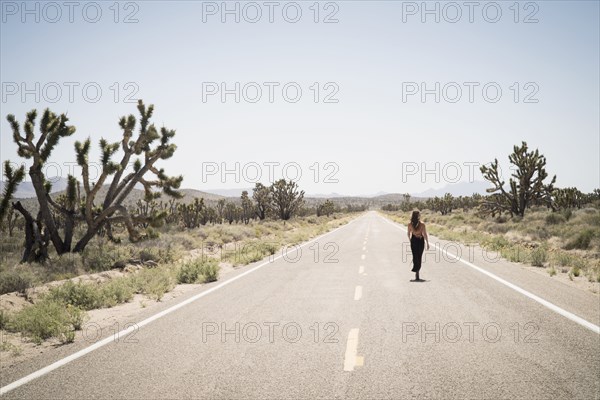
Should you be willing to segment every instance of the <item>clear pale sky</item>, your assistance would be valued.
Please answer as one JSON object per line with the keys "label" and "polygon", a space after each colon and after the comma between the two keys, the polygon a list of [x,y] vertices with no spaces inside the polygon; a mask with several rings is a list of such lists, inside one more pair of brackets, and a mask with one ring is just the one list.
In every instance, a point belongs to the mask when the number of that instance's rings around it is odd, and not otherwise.
{"label": "clear pale sky", "polygon": [[[22,15],[21,2],[2,1],[0,76],[2,82],[0,159],[18,161],[6,115],[12,112],[22,122],[28,110],[50,108],[56,112],[67,112],[78,133],[62,142],[51,158],[66,176],[65,163],[74,162],[73,142],[91,136],[95,144],[100,137],[119,141],[118,117],[136,112],[135,103],[124,102],[127,94],[138,88],[132,98],[156,105],[154,123],[178,130],[174,141],[179,147],[173,159],[162,164],[170,174],[184,174],[184,187],[203,189],[252,187],[258,164],[264,183],[268,183],[269,163],[277,162],[272,171],[281,178],[283,165],[288,164],[287,177],[294,178],[296,165],[302,169],[301,187],[310,193],[372,194],[378,192],[419,192],[459,180],[482,180],[479,173],[469,178],[469,165],[489,163],[497,156],[505,167],[512,146],[524,140],[547,156],[549,173],[557,175],[557,186],[576,186],[586,192],[600,186],[599,1],[543,1],[518,4],[517,24],[513,2],[478,2],[469,23],[469,9],[460,1],[461,18],[447,2],[427,2],[429,8],[439,7],[439,23],[433,14],[421,15],[421,2],[347,1],[319,2],[319,22],[315,23],[314,2],[297,2],[303,14],[295,24],[283,18],[294,19],[296,8],[288,2],[277,2],[271,24],[266,2],[256,2],[263,16],[253,24],[257,8],[238,2],[240,22],[231,13],[221,22],[221,2],[171,1],[139,1],[120,4],[116,24],[114,2],[98,2],[102,14],[94,24],[83,18],[84,1],[73,9],[73,23],[69,22],[69,8],[61,6],[61,16],[44,2],[27,2],[34,13]],[[222,103],[220,95],[206,96],[206,82],[225,83],[229,89],[255,82],[262,88],[262,97],[254,104],[255,87],[250,85],[237,104],[232,93]],[[292,81],[303,90],[297,103],[284,100],[281,87]],[[434,94],[409,96],[407,90],[425,84],[431,90],[440,82],[440,103],[435,103]],[[493,103],[494,89],[486,101],[481,88],[489,82],[503,91],[497,102]],[[222,176],[222,166],[232,170],[240,163],[239,182],[233,174]],[[336,103],[325,103],[322,99],[337,87]],[[263,82],[275,82],[273,102],[269,102],[269,89]],[[87,5],[86,19],[95,20],[95,8]],[[102,96],[93,104],[94,86],[102,88]],[[82,86],[92,83],[88,100],[83,97]],[[469,88],[463,82],[473,82],[473,102],[469,102]],[[314,102],[314,82],[319,87],[320,101]],[[457,85],[462,91],[462,98],[453,104]],[[220,169],[215,175],[202,175],[215,165]],[[423,167],[434,171],[438,162],[438,173],[421,174]],[[33,91],[22,99],[22,84]],[[498,8],[503,12],[498,22],[492,23]],[[322,22],[330,14],[338,23]],[[524,102],[529,94],[537,103]],[[539,22],[523,23],[527,16]],[[315,180],[316,161],[321,174]],[[68,84],[75,88],[70,100]],[[138,22],[123,23],[126,16]],[[232,10],[237,2],[227,2]],[[115,103],[115,87],[120,89]]]}

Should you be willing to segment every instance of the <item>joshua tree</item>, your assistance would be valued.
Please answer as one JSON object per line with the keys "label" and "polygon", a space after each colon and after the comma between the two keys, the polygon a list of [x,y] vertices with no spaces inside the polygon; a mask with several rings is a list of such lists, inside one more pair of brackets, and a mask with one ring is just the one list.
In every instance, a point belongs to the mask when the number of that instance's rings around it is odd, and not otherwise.
{"label": "joshua tree", "polygon": [[271,201],[271,193],[269,188],[260,183],[256,183],[255,187],[253,190],[253,198],[256,204],[256,214],[260,220],[264,220],[269,212]]}
{"label": "joshua tree", "polygon": [[329,199],[324,202],[324,203],[317,205],[316,212],[318,217],[324,215],[329,216],[335,211],[335,207],[334,203],[330,200]]}
{"label": "joshua tree", "polygon": [[585,195],[575,187],[569,188],[563,188],[561,189],[557,188],[553,191],[552,195],[553,201],[553,207],[560,209],[576,208],[580,209],[585,202]]}
{"label": "joshua tree", "polygon": [[281,179],[270,185],[270,190],[272,205],[282,220],[289,220],[297,211],[303,203],[304,191],[298,192],[298,185],[291,180],[287,183],[285,179]]}
{"label": "joshua tree", "polygon": [[[83,195],[79,197],[77,188],[79,183],[75,177],[69,175],[65,199],[60,204],[50,196],[51,185],[46,179],[43,168],[61,138],[71,136],[75,131],[75,127],[67,125],[68,119],[65,114],[57,115],[46,108],[40,122],[40,135],[36,138],[34,132],[37,114],[36,109],[29,112],[23,127],[24,135],[19,124],[13,115],[6,116],[13,130],[13,140],[17,144],[19,156],[32,160],[29,172],[39,205],[39,213],[36,223],[54,246],[58,254],[83,251],[90,240],[100,231],[116,223],[123,223],[127,228],[130,240],[136,241],[141,238],[135,226],[146,218],[130,213],[123,203],[137,184],[142,184],[148,199],[156,198],[161,195],[152,190],[157,187],[169,196],[180,197],[180,193],[175,190],[181,185],[182,177],[168,177],[162,169],[158,169],[155,164],[160,160],[171,158],[177,147],[169,142],[176,133],[164,127],[159,130],[149,122],[154,110],[153,105],[146,107],[140,99],[137,107],[140,114],[139,131],[135,136],[136,118],[132,115],[120,118],[119,125],[123,132],[121,142],[110,143],[104,139],[99,139],[101,171],[95,182],[90,182],[88,154],[91,146],[91,139],[75,143],[76,160],[82,171]],[[84,233],[72,249],[73,231],[76,222],[83,222],[86,226]],[[25,217],[27,227],[33,218],[18,202],[15,208]],[[64,220],[62,236],[53,214],[58,212]],[[107,183],[107,189],[101,204],[96,204],[98,194]],[[111,159],[119,150],[123,151],[121,161],[117,163]],[[23,260],[30,259],[28,249],[35,244],[27,242]],[[133,160],[133,170],[127,173],[127,167]],[[154,175],[154,180],[149,180],[146,175]],[[106,182],[111,177],[110,185]]]}
{"label": "joshua tree", "polygon": [[200,226],[205,207],[204,202],[204,198],[197,198],[197,196],[191,204],[179,204],[178,209],[182,222],[186,228],[190,229],[199,227]]}
{"label": "joshua tree", "polygon": [[9,212],[10,207],[10,203],[18,186],[23,180],[25,176],[25,170],[24,165],[15,170],[11,166],[9,161],[5,161],[4,166],[4,175],[6,179],[4,190],[0,202],[0,226],[3,222],[5,217]]}
{"label": "joshua tree", "polygon": [[230,224],[231,224],[239,219],[239,211],[240,211],[239,207],[237,207],[235,203],[231,202],[226,202],[226,203],[223,210],[223,214],[226,221]]}
{"label": "joshua tree", "polygon": [[484,165],[480,169],[485,179],[495,186],[486,190],[492,194],[483,200],[481,206],[483,211],[493,215],[508,212],[512,215],[524,216],[526,209],[533,204],[551,206],[551,196],[556,179],[555,175],[548,185],[544,182],[548,176],[545,168],[547,159],[537,151],[528,151],[527,142],[522,142],[521,146],[514,145],[513,153],[509,155],[509,162],[515,166],[515,171],[509,181],[509,189],[504,189],[505,182],[501,179],[497,158],[489,167]]}
{"label": "joshua tree", "polygon": [[248,224],[250,219],[253,218],[254,212],[254,207],[252,201],[248,196],[248,192],[247,191],[243,191],[241,197],[241,204],[242,216],[241,214],[242,219],[245,224]]}

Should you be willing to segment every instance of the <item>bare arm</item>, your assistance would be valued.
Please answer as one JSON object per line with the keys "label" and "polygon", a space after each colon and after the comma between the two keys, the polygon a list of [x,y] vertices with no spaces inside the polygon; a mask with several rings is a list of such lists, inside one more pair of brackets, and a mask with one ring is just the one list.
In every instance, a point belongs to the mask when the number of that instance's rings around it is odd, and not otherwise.
{"label": "bare arm", "polygon": [[423,236],[426,242],[427,246],[427,250],[429,250],[430,246],[429,245],[428,235],[426,230],[426,226],[424,224],[423,229]]}
{"label": "bare arm", "polygon": [[407,227],[407,234],[409,241],[411,238],[411,227],[410,223]]}

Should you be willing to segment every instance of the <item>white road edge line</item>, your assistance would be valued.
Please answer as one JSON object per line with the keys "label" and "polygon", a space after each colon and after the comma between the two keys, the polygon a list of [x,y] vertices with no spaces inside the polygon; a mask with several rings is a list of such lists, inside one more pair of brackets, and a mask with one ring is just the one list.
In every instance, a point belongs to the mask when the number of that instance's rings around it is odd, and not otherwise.
{"label": "white road edge line", "polygon": [[[108,344],[113,341],[115,337],[123,337],[144,326],[189,304],[263,267],[270,264],[283,257],[283,253],[236,276],[171,307],[160,312],[142,321],[103,339],[91,345],[51,364],[34,372],[7,385],[0,388],[0,396],[1,396],[15,389],[71,362]],[[301,248],[312,243],[349,225],[366,214],[363,214],[353,219],[347,223],[332,230],[316,237],[294,248]]]}
{"label": "white road edge line", "polygon": [[[451,253],[446,250],[441,248],[436,244],[434,247],[450,257],[490,277],[495,280],[541,304],[547,308],[600,335],[600,326],[594,324],[558,306],[522,288],[482,268]],[[405,228],[394,221],[391,221],[380,214],[378,214],[384,221],[401,230],[406,232],[406,228]]]}
{"label": "white road edge line", "polygon": [[348,335],[345,355],[344,362],[344,371],[353,371],[356,365],[359,330],[358,328],[354,328],[350,330]]}

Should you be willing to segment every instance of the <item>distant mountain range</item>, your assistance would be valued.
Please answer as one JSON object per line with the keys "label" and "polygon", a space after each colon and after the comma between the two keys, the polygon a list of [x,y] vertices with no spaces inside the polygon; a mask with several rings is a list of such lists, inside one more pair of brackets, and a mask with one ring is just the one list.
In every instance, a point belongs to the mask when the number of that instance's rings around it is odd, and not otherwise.
{"label": "distant mountain range", "polygon": [[474,181],[472,182],[459,182],[454,184],[450,184],[438,189],[429,189],[423,192],[412,194],[415,197],[429,197],[442,196],[448,193],[452,194],[454,196],[470,196],[475,193],[486,195],[486,189],[491,187],[490,183],[483,181]]}
{"label": "distant mountain range", "polygon": [[[446,193],[450,193],[454,196],[469,196],[475,193],[486,194],[486,189],[491,186],[484,181],[476,181],[472,182],[461,182],[454,184],[449,184],[441,188],[435,189],[429,189],[425,191],[417,193],[411,193],[411,197],[416,198],[425,198],[438,196],[442,196]],[[194,189],[181,189],[185,194],[186,199],[197,197],[203,197],[207,200],[215,201],[222,198],[239,198],[244,190],[252,194],[252,188],[239,188],[235,189],[210,189],[201,191]],[[324,193],[308,194],[305,195],[306,198],[319,199],[371,199],[377,202],[393,202],[402,200],[403,193],[393,193],[379,192],[372,195],[365,195],[353,196],[336,193],[322,194]],[[35,197],[35,192],[31,182],[23,182],[19,185],[14,197],[18,199],[25,199]],[[58,177],[50,179],[53,184],[51,193],[58,193],[64,191],[67,186],[67,179]],[[135,194],[135,202],[139,198],[143,198],[143,190],[136,190],[140,192]],[[0,190],[4,191],[4,182],[0,180]]]}
{"label": "distant mountain range", "polygon": [[[218,200],[228,196],[224,196],[194,189],[183,189],[180,191],[184,194],[184,198],[182,201],[187,202],[187,199],[192,199],[196,197],[202,197],[208,200]],[[13,198],[20,199],[29,199],[35,197],[35,191],[32,183],[28,181],[20,183]],[[63,178],[51,178],[52,186],[51,194],[57,195],[66,190],[67,184],[67,179]],[[129,200],[135,203],[138,199],[142,199],[144,195],[143,189],[137,187],[132,193]],[[107,185],[106,185],[98,192],[98,198],[103,198]],[[4,181],[0,181],[0,191],[4,192],[5,183]]]}
{"label": "distant mountain range", "polygon": [[[18,186],[14,197],[20,199],[24,199],[28,198],[35,197],[35,191],[32,182],[28,181],[24,181]],[[52,188],[51,193],[61,192],[66,189],[67,185],[67,179],[60,177],[55,177],[53,178],[49,178],[50,182],[52,182]],[[0,181],[0,189],[3,193],[6,182]]]}

